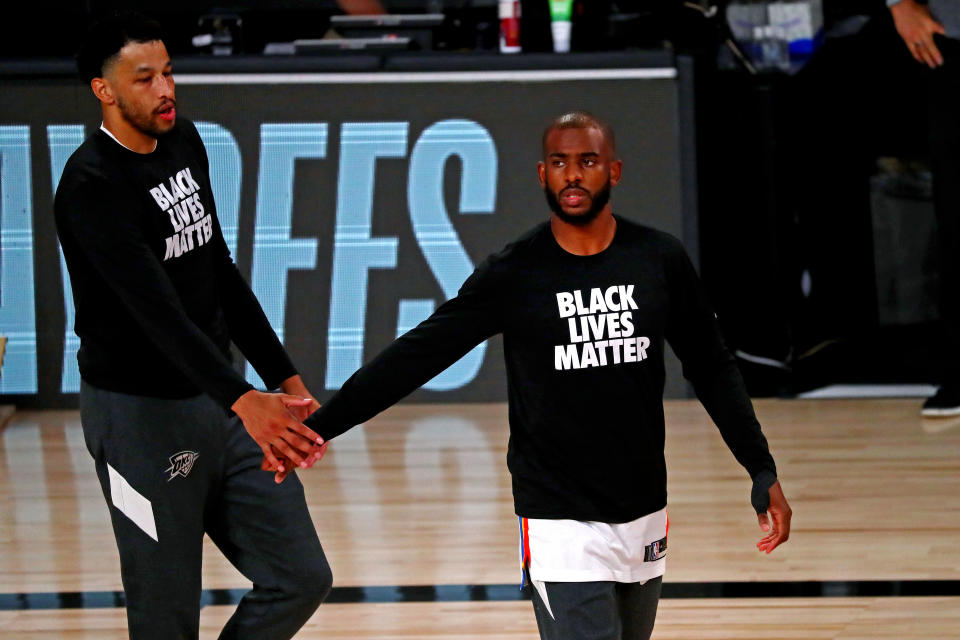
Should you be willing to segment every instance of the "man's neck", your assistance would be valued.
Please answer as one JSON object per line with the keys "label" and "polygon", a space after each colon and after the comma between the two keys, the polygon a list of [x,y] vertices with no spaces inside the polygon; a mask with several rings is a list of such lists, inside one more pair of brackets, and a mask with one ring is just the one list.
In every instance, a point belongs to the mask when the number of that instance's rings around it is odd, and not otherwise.
{"label": "man's neck", "polygon": [[612,209],[608,206],[593,220],[585,225],[575,225],[564,221],[554,214],[551,219],[551,229],[556,240],[560,247],[571,254],[584,256],[597,254],[605,250],[612,243],[616,230],[616,221],[612,214]]}
{"label": "man's neck", "polygon": [[128,149],[137,153],[144,154],[152,153],[157,148],[157,139],[139,130],[126,121],[118,112],[106,111],[103,114],[103,128],[107,130],[116,141]]}

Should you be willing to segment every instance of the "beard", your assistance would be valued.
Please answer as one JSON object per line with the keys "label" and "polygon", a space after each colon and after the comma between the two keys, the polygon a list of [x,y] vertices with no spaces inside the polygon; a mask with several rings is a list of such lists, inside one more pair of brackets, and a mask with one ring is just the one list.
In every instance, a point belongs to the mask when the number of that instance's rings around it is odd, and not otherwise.
{"label": "beard", "polygon": [[[152,137],[157,138],[169,132],[172,128],[172,122],[165,126],[156,124],[152,118],[155,112],[145,113],[130,106],[131,105],[118,96],[117,99],[117,105],[124,120],[141,132]],[[176,101],[172,100],[164,105],[171,104],[176,108]]]}
{"label": "beard", "polygon": [[[594,220],[609,202],[611,193],[611,183],[609,177],[603,187],[595,193],[589,194],[591,198],[591,207],[582,214],[570,214],[564,211],[557,195],[548,186],[544,186],[544,193],[549,207],[554,214],[564,222],[570,224],[578,226],[585,226]],[[587,191],[581,187],[577,187],[581,190]]]}

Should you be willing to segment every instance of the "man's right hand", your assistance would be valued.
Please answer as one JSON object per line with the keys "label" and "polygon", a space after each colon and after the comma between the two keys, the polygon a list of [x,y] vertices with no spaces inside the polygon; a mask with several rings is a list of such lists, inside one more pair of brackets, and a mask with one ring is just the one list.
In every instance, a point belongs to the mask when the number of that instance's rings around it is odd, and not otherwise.
{"label": "man's right hand", "polygon": [[[274,479],[277,484],[282,483],[287,476],[296,470],[296,466],[289,463],[285,456],[274,450],[274,455],[280,461],[280,466],[272,465],[265,457],[261,465],[261,469],[274,472]],[[321,406],[309,395],[305,398],[310,401],[308,404],[288,406],[288,411],[298,420],[302,422]],[[329,442],[325,442],[319,448],[315,448],[313,456],[307,460],[306,468],[311,467],[322,459],[326,452]]]}
{"label": "man's right hand", "polygon": [[288,408],[310,405],[311,400],[285,394],[264,393],[256,390],[250,390],[242,395],[231,407],[243,423],[249,434],[260,447],[266,460],[273,468],[287,471],[286,467],[273,452],[271,447],[295,465],[306,466],[324,443],[320,436],[294,418]]}
{"label": "man's right hand", "polygon": [[935,68],[943,64],[943,58],[933,39],[934,34],[944,34],[944,27],[933,18],[927,6],[919,4],[914,0],[902,0],[889,7],[897,30],[915,60],[930,67]]}

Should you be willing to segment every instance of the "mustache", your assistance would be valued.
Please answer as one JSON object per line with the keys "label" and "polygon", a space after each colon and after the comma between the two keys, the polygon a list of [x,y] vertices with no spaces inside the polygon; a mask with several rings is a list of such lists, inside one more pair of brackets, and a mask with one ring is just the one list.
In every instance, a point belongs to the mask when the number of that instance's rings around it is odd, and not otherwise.
{"label": "mustache", "polygon": [[177,104],[175,99],[167,99],[159,106],[154,110],[155,114],[166,110],[169,108],[176,108],[176,104]]}
{"label": "mustache", "polygon": [[569,185],[565,187],[558,192],[558,195],[562,196],[566,192],[578,192],[583,193],[589,196],[592,196],[592,193],[588,190],[578,185]]}

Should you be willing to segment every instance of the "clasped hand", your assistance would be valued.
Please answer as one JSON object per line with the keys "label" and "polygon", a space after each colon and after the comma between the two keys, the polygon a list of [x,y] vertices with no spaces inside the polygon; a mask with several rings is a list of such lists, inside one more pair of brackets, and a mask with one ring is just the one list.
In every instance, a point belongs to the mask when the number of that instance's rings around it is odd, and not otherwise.
{"label": "clasped hand", "polygon": [[297,468],[309,468],[322,458],[326,451],[327,445],[319,435],[303,424],[303,420],[321,406],[314,398],[280,393],[265,393],[251,389],[238,399],[232,407],[248,432],[264,453],[261,469],[275,471],[275,480],[278,484],[291,472]]}

